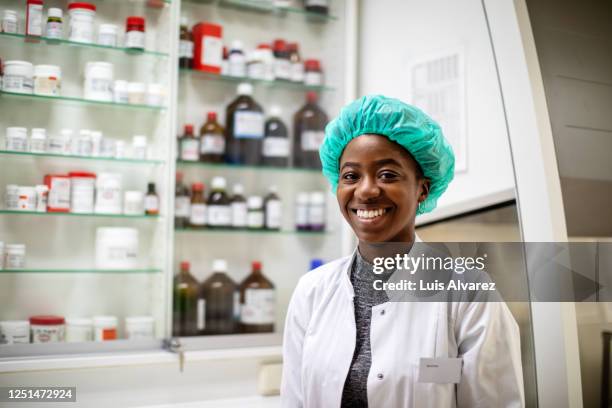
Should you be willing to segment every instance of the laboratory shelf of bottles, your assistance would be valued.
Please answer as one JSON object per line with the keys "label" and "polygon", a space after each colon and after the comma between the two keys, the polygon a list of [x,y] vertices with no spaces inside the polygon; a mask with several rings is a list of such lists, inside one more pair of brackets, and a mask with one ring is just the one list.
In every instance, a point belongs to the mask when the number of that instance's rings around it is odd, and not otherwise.
{"label": "laboratory shelf of bottles", "polygon": [[163,218],[158,215],[150,215],[144,214],[140,215],[119,214],[99,213],[83,213],[61,212],[42,212],[34,211],[12,210],[8,210],[0,210],[0,215],[25,215],[48,216],[84,217],[105,218],[132,219],[138,219],[153,220]]}
{"label": "laboratory shelf of bottles", "polygon": [[200,167],[204,169],[217,170],[227,170],[267,172],[272,172],[293,174],[300,173],[323,177],[320,169],[303,168],[270,166],[260,165],[229,164],[227,163],[208,163],[200,161],[177,160],[177,167]]}
{"label": "laboratory shelf of bottles", "polygon": [[276,88],[297,91],[302,91],[331,92],[336,91],[334,87],[323,85],[319,86],[313,85],[306,85],[302,83],[287,81],[289,80],[269,80],[240,77],[238,77],[227,75],[213,74],[186,68],[180,68],[181,77],[190,76],[198,79],[235,85],[244,82],[248,82],[253,84],[270,88]]}
{"label": "laboratory shelf of bottles", "polygon": [[240,0],[183,0],[183,3],[214,5],[226,8],[231,8],[240,10],[245,12],[258,13],[268,13],[276,17],[282,18],[292,15],[298,15],[306,16],[309,21],[316,22],[324,22],[337,20],[336,16],[329,14],[308,11],[303,8],[277,5],[274,1]]}
{"label": "laboratory shelf of bottles", "polygon": [[51,269],[37,268],[39,269],[28,268],[23,269],[0,269],[0,274],[153,274],[162,273],[163,269],[146,268],[148,269],[82,269],[66,268],[62,269],[58,268]]}
{"label": "laboratory shelf of bottles", "polygon": [[49,38],[42,36],[36,39],[38,41],[32,41],[31,38],[23,34],[15,33],[10,33],[0,32],[0,39],[27,40],[22,43],[28,46],[65,46],[62,48],[78,48],[114,51],[123,52],[125,55],[134,56],[146,55],[165,58],[169,57],[168,53],[146,50],[142,50],[130,48],[110,46],[93,43],[85,43],[61,39]]}
{"label": "laboratory shelf of bottles", "polygon": [[202,229],[185,227],[187,228],[175,228],[175,231],[179,233],[191,233],[214,234],[249,234],[258,235],[262,234],[269,235],[279,235],[283,236],[290,235],[319,236],[324,236],[331,233],[328,231],[310,231],[288,230],[275,230],[257,229],[235,228],[207,228]]}
{"label": "laboratory shelf of bottles", "polygon": [[7,156],[11,156],[24,158],[45,159],[68,159],[92,161],[109,162],[149,165],[156,165],[163,164],[164,160],[146,159],[118,158],[110,157],[100,157],[76,155],[69,154],[49,153],[23,152],[16,151],[0,150],[0,155]]}
{"label": "laboratory shelf of bottles", "polygon": [[61,102],[72,103],[85,106],[86,105],[125,109],[133,109],[147,111],[157,112],[166,110],[166,107],[141,104],[122,103],[101,101],[75,97],[38,95],[34,94],[27,94],[5,91],[0,91],[0,101],[4,98],[15,100],[43,102]]}

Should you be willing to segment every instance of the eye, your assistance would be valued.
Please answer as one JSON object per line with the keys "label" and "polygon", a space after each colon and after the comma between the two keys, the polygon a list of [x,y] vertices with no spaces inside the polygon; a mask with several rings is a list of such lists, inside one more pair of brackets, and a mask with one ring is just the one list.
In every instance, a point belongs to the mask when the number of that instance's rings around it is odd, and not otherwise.
{"label": "eye", "polygon": [[348,182],[352,182],[357,180],[358,179],[358,175],[356,173],[352,172],[345,172],[347,173],[343,173],[341,177],[343,181]]}
{"label": "eye", "polygon": [[395,180],[400,176],[396,173],[391,171],[381,171],[383,172],[379,173],[379,178],[385,181],[391,181]]}

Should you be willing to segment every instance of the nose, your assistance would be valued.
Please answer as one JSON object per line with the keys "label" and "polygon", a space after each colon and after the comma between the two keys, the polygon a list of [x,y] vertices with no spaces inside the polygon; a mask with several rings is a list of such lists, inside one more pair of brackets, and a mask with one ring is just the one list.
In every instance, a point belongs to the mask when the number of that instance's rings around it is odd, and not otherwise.
{"label": "nose", "polygon": [[370,201],[379,197],[381,193],[381,190],[377,183],[376,177],[366,176],[362,178],[362,179],[356,189],[355,194],[356,198],[361,201]]}

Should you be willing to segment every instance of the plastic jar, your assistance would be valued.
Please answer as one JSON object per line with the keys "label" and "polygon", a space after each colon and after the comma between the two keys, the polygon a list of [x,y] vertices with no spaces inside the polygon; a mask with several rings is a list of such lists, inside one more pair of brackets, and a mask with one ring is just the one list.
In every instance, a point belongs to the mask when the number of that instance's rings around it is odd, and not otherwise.
{"label": "plastic jar", "polygon": [[92,132],[86,129],[82,129],[79,133],[78,137],[73,140],[72,146],[71,150],[74,155],[81,156],[89,157],[92,155],[93,147],[93,143],[91,134]]}
{"label": "plastic jar", "polygon": [[116,47],[118,42],[118,26],[113,24],[100,24],[98,31],[98,37],[97,41],[99,45],[107,46],[112,47]]}
{"label": "plastic jar", "polygon": [[148,85],[147,89],[146,104],[152,106],[161,106],[164,104],[165,94],[165,87],[161,84],[152,83]]}
{"label": "plastic jar", "polygon": [[247,77],[258,80],[265,80],[265,71],[266,67],[264,61],[262,50],[257,49],[250,52],[247,57]]}
{"label": "plastic jar", "polygon": [[323,75],[321,67],[320,61],[315,59],[309,59],[305,61],[305,65],[304,84],[307,86],[323,86]]}
{"label": "plastic jar", "polygon": [[47,142],[46,129],[42,128],[33,128],[31,132],[29,147],[29,151],[33,153],[45,153],[47,149],[46,148]]}
{"label": "plastic jar", "polygon": [[132,340],[137,340],[154,339],[154,321],[153,317],[149,316],[134,316],[132,317],[126,317],[125,322],[125,334],[127,339]]}
{"label": "plastic jar", "polygon": [[109,341],[118,339],[117,330],[118,320],[115,316],[93,316],[94,341]]}
{"label": "plastic jar", "polygon": [[27,321],[0,321],[0,344],[25,344],[30,343],[30,323]]}
{"label": "plastic jar", "polygon": [[101,155],[102,146],[103,138],[103,133],[99,131],[92,131],[90,132],[91,142],[91,156],[98,157]]}
{"label": "plastic jar", "polygon": [[5,149],[9,151],[27,151],[27,128],[23,127],[9,127],[6,129],[5,144]]}
{"label": "plastic jar", "polygon": [[18,190],[19,189],[18,185],[10,184],[6,186],[5,201],[5,205],[7,210],[18,210],[18,203],[19,199]]}
{"label": "plastic jar", "polygon": [[138,230],[133,228],[111,227],[99,227],[96,231],[96,255],[95,259],[96,267],[102,269],[133,269],[137,267],[139,236]]}
{"label": "plastic jar", "polygon": [[93,340],[93,323],[92,319],[88,318],[66,318],[65,337],[65,342],[88,342]]}
{"label": "plastic jar", "polygon": [[122,80],[115,80],[113,88],[113,101],[116,103],[129,103],[129,97],[128,88],[129,84],[128,81]]}
{"label": "plastic jar", "polygon": [[126,145],[125,141],[121,140],[117,140],[116,142],[115,140],[115,148],[114,146],[115,153],[114,158],[117,159],[124,159],[126,156]]}
{"label": "plastic jar", "polygon": [[48,17],[46,27],[46,38],[49,39],[61,40],[63,37],[63,12],[61,8],[49,8],[47,13]]}
{"label": "plastic jar", "polygon": [[134,135],[132,143],[132,158],[134,159],[145,160],[147,156],[147,137],[143,135]]}
{"label": "plastic jar", "polygon": [[95,186],[96,176],[94,173],[82,172],[70,172],[69,175],[71,183],[71,213],[93,213],[94,209]]}
{"label": "plastic jar", "polygon": [[65,318],[58,316],[34,316],[30,318],[30,326],[32,343],[50,343],[63,342],[64,340],[65,326]]}
{"label": "plastic jar", "polygon": [[90,62],[86,64],[85,73],[84,94],[84,98],[92,100],[111,102],[113,101],[113,87],[114,67],[112,63],[104,62]]}
{"label": "plastic jar", "polygon": [[36,212],[46,212],[48,203],[49,187],[46,185],[35,185],[36,199]]}
{"label": "plastic jar", "polygon": [[122,189],[122,178],[121,174],[115,173],[99,173],[96,182],[96,198],[95,213],[103,213],[120,214],[122,211],[121,201]]}
{"label": "plastic jar", "polygon": [[130,82],[128,85],[128,102],[131,104],[137,104],[141,105],[146,103],[146,84],[139,82]]}
{"label": "plastic jar", "polygon": [[4,14],[1,27],[1,32],[8,33],[17,34],[18,30],[18,16],[16,11],[12,10],[4,10]]}
{"label": "plastic jar", "polygon": [[23,211],[36,211],[36,192],[34,187],[26,186],[18,186],[18,210]]}
{"label": "plastic jar", "polygon": [[145,46],[145,20],[143,17],[135,16],[131,16],[126,19],[125,48],[139,49],[144,50]]}
{"label": "plastic jar", "polygon": [[23,244],[7,244],[5,251],[5,268],[11,270],[20,269],[24,269],[25,267],[26,246]]}
{"label": "plastic jar", "polygon": [[247,227],[250,229],[262,229],[264,226],[264,216],[263,201],[262,197],[258,196],[249,196],[247,202]]}
{"label": "plastic jar", "polygon": [[59,134],[52,135],[48,138],[47,149],[47,153],[62,154],[71,154],[71,149],[72,135],[73,133],[71,129],[62,129]]}
{"label": "plastic jar", "polygon": [[69,40],[71,41],[83,43],[93,43],[94,35],[94,20],[96,13],[96,7],[94,4],[82,2],[72,2],[68,7],[70,17],[69,34]]}
{"label": "plastic jar", "polygon": [[33,90],[33,81],[34,67],[30,62],[13,60],[4,62],[4,74],[2,84],[3,91],[8,92],[27,94],[32,94]]}
{"label": "plastic jar", "polygon": [[124,215],[144,215],[144,195],[142,191],[126,191],[124,195]]}
{"label": "plastic jar", "polygon": [[34,94],[52,96],[59,96],[61,93],[61,69],[59,66],[51,65],[38,65],[34,67]]}

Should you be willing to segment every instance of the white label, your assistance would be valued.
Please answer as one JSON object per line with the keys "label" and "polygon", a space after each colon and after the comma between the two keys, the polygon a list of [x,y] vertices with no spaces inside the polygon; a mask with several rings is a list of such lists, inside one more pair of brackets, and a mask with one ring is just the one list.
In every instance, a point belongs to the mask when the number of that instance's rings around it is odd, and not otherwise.
{"label": "white label", "polygon": [[63,24],[58,22],[48,22],[47,24],[46,33],[46,37],[52,39],[61,39],[63,36]]}
{"label": "white label", "polygon": [[265,224],[266,228],[277,229],[281,227],[282,212],[281,201],[277,200],[271,200],[266,203],[265,220]]}
{"label": "white label", "polygon": [[43,5],[35,5],[33,4],[28,6],[27,36],[28,35],[42,36],[42,25]]}
{"label": "white label", "polygon": [[223,227],[228,227],[232,225],[232,213],[230,205],[209,205],[207,217],[208,225],[212,226]]}
{"label": "white label", "polygon": [[230,55],[228,60],[229,64],[229,70],[228,74],[231,76],[242,77],[246,77],[246,60],[244,55],[235,53]]}
{"label": "white label", "polygon": [[247,212],[248,214],[247,205],[245,202],[236,202],[231,204],[232,218],[232,226],[238,228],[247,226]]}
{"label": "white label", "polygon": [[113,33],[99,33],[98,36],[98,44],[101,45],[105,46],[116,47],[117,43],[117,35]]}
{"label": "white label", "polygon": [[202,226],[206,225],[207,219],[207,209],[205,204],[200,203],[196,204],[192,204],[190,210],[190,224],[198,226]]}
{"label": "white label", "polygon": [[307,86],[321,86],[322,84],[322,76],[320,72],[306,72],[304,75],[304,84]]}
{"label": "white label", "polygon": [[325,224],[325,206],[321,205],[310,205],[308,213],[308,224],[312,226],[321,226]]}
{"label": "white label", "polygon": [[198,299],[197,308],[197,329],[201,331],[205,329],[206,313],[206,303],[205,299]]}
{"label": "white label", "polygon": [[5,74],[2,81],[3,90],[11,92],[26,93],[32,93],[33,89],[33,78],[19,75],[13,75]]}
{"label": "white label", "polygon": [[30,152],[37,153],[44,153],[46,150],[46,139],[31,139],[30,142]]}
{"label": "white label", "polygon": [[301,137],[301,149],[304,151],[318,151],[320,146],[322,143],[325,135],[325,131],[303,131]]}
{"label": "white label", "polygon": [[253,63],[249,63],[247,67],[247,71],[248,77],[255,79],[262,79],[260,80],[266,79],[266,73],[265,71],[266,67],[264,63],[262,62],[251,62]]}
{"label": "white label", "polygon": [[282,79],[289,80],[291,75],[291,64],[289,60],[284,58],[275,58],[274,63],[274,72],[276,79]]}
{"label": "white label", "polygon": [[125,33],[125,48],[132,48],[145,49],[145,33],[137,30],[133,30]]}
{"label": "white label", "polygon": [[201,139],[200,148],[200,154],[223,154],[225,150],[225,139],[222,135],[212,134],[204,134]]}
{"label": "white label", "polygon": [[296,226],[302,227],[308,225],[308,217],[309,211],[308,205],[301,205],[301,204],[296,206],[295,220]]}
{"label": "white label", "polygon": [[70,210],[70,179],[66,178],[54,178],[51,182],[48,199],[48,206],[50,209],[61,210]]}
{"label": "white label", "polygon": [[199,161],[199,141],[196,139],[185,139],[181,141],[181,152],[180,154],[181,160],[190,161]]}
{"label": "white label", "polygon": [[72,41],[84,43],[93,43],[94,33],[93,21],[86,17],[84,18],[76,15],[70,19],[70,28],[69,39]]}
{"label": "white label", "polygon": [[304,79],[304,65],[300,62],[296,62],[298,63],[292,63],[291,66],[291,72],[290,77],[291,81],[298,82],[302,82]]}
{"label": "white label", "polygon": [[44,326],[32,325],[31,327],[32,343],[55,343],[64,341],[64,330],[63,326]]}
{"label": "white label", "polygon": [[234,138],[249,138],[258,139],[263,138],[264,132],[264,117],[262,113],[250,111],[239,111],[234,113]]}
{"label": "white label", "polygon": [[13,151],[26,151],[27,149],[27,139],[24,137],[7,137],[6,140],[6,150]]}
{"label": "white label", "polygon": [[233,297],[233,318],[238,321],[240,318],[240,293],[239,291],[235,291]]}
{"label": "white label", "polygon": [[245,289],[245,302],[241,306],[240,321],[245,324],[273,324],[275,321],[275,289]]}
{"label": "white label", "polygon": [[179,47],[179,58],[187,58],[192,59],[193,57],[193,51],[194,45],[192,41],[186,40],[180,40]]}
{"label": "white label", "polygon": [[5,261],[7,270],[8,269],[24,269],[25,267],[25,256],[22,254],[13,254],[9,252],[7,252],[5,256],[6,257]]}
{"label": "white label", "polygon": [[263,228],[264,224],[264,216],[263,211],[248,211],[247,218],[247,226],[250,228]]}
{"label": "white label", "polygon": [[201,64],[209,66],[220,67],[223,59],[223,44],[221,39],[217,37],[209,36],[203,36],[202,41],[203,52],[201,54]]}
{"label": "white label", "polygon": [[159,201],[157,196],[155,195],[146,195],[144,201],[145,212],[146,211],[151,212],[155,212],[159,211]]}
{"label": "white label", "polygon": [[263,157],[282,158],[287,158],[289,155],[289,142],[288,138],[282,137],[265,137],[263,143]]}
{"label": "white label", "polygon": [[17,23],[15,22],[4,19],[2,22],[2,31],[5,33],[11,33],[16,34],[17,32]]}
{"label": "white label", "polygon": [[175,216],[178,217],[189,217],[190,215],[190,198],[187,196],[177,196],[179,197],[175,197]]}

